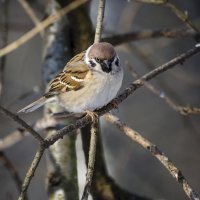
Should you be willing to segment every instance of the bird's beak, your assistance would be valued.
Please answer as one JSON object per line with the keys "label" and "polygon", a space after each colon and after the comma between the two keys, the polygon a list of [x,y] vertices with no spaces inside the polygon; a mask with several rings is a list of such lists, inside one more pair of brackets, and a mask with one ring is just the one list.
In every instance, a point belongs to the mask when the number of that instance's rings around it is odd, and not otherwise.
{"label": "bird's beak", "polygon": [[103,71],[109,73],[112,69],[111,68],[106,61],[103,61],[100,63]]}

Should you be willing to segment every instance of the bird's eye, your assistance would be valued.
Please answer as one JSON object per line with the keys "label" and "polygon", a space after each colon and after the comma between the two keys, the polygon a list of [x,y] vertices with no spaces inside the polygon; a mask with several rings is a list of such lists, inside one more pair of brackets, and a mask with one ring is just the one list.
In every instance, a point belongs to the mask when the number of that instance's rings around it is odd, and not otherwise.
{"label": "bird's eye", "polygon": [[115,65],[118,66],[119,66],[119,58],[117,58],[116,62],[115,60]]}
{"label": "bird's eye", "polygon": [[95,58],[95,60],[99,63],[102,61],[98,58]]}

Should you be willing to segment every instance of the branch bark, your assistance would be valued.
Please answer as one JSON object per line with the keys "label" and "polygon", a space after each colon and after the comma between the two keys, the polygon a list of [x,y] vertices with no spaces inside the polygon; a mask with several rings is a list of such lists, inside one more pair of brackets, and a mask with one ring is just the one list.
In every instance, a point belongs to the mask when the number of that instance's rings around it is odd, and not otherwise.
{"label": "branch bark", "polygon": [[192,37],[197,41],[199,41],[200,37],[200,33],[195,32],[194,30],[188,29],[160,29],[158,30],[146,30],[136,31],[128,33],[123,34],[115,35],[108,37],[103,38],[102,41],[111,43],[112,44],[116,46],[122,44],[139,40],[154,38],[164,37],[169,38],[191,37]]}
{"label": "branch bark", "polygon": [[140,134],[129,127],[117,117],[111,114],[106,113],[108,114],[105,115],[105,119],[116,126],[124,133],[130,138],[137,143],[147,150],[160,161],[178,183],[181,184],[182,188],[187,196],[192,200],[199,200],[199,196],[197,194],[192,188],[189,184],[186,179],[183,175],[182,173],[169,159],[157,146],[153,144],[145,138]]}

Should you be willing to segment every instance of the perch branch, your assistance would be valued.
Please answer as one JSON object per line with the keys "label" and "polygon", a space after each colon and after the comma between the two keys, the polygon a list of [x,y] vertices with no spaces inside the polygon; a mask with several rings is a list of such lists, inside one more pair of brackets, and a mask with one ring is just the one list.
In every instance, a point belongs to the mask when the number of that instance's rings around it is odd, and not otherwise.
{"label": "perch branch", "polygon": [[147,150],[161,162],[169,172],[176,180],[182,187],[187,196],[192,200],[199,200],[199,198],[197,194],[192,188],[189,184],[186,179],[183,175],[182,173],[169,159],[157,146],[153,144],[145,138],[140,134],[129,127],[123,122],[119,121],[121,120],[115,116],[111,114],[107,113],[108,114],[104,115],[105,119],[116,126],[124,133],[130,138],[137,143]]}
{"label": "perch branch", "polygon": [[[24,9],[25,11],[28,15],[35,25],[36,26],[41,26],[40,21],[31,7],[26,0],[18,0],[18,1]],[[43,36],[43,32],[41,30],[40,35]],[[42,27],[41,28],[42,30]]]}
{"label": "perch branch", "polygon": [[[200,114],[200,108],[197,108],[189,106],[180,106],[178,105],[162,91],[161,91],[150,83],[146,82],[144,84],[151,92],[155,94],[166,102],[169,106],[170,107],[176,111],[183,115],[198,114]],[[126,64],[131,74],[134,78],[138,78],[139,76],[135,71],[131,65],[127,62]]]}
{"label": "perch branch", "polygon": [[17,187],[17,188],[19,191],[20,193],[21,188],[21,184],[22,184],[21,180],[15,167],[11,161],[9,159],[4,153],[5,152],[0,151],[0,160],[4,165],[9,172],[13,179]]}
{"label": "perch branch", "polygon": [[18,39],[7,46],[1,49],[0,50],[0,57],[1,57],[11,52],[16,49],[23,44],[29,40],[43,30],[51,24],[55,22],[65,15],[66,14],[77,8],[88,1],[89,0],[76,0],[78,1],[74,1],[59,11],[57,12],[55,12],[55,14],[50,16],[39,24],[34,28],[28,32]]}

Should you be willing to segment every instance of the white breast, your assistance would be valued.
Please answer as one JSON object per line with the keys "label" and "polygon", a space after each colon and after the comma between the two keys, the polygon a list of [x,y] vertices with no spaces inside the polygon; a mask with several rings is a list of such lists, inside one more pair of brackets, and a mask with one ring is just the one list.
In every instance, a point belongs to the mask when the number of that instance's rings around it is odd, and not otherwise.
{"label": "white breast", "polygon": [[121,86],[123,77],[123,71],[121,70],[114,74],[106,73],[93,72],[91,77],[90,75],[85,82],[84,87],[81,89],[76,91],[72,91],[64,93],[59,96],[61,103],[68,111],[73,112],[83,112],[86,110],[90,110],[92,111],[98,108],[102,107],[111,101],[117,94]]}

